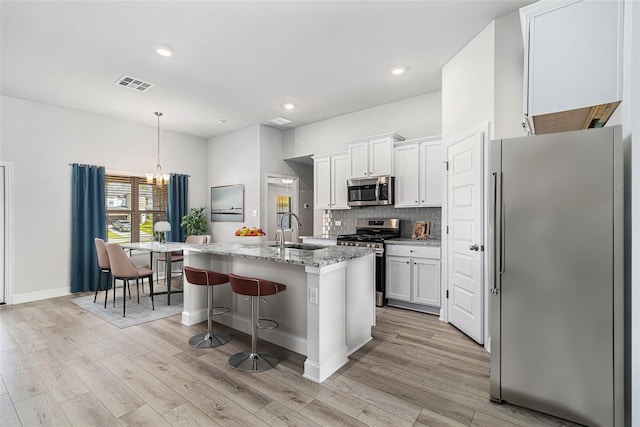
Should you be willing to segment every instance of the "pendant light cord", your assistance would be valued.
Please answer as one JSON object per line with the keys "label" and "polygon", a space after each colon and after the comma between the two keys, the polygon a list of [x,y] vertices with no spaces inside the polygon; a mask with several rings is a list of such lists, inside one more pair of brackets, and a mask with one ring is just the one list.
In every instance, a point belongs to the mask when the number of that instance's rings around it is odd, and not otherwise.
{"label": "pendant light cord", "polygon": [[157,127],[157,135],[158,133],[157,140],[157,159],[158,157],[157,166],[157,171],[159,172],[161,168],[160,163],[160,117],[164,114],[160,112],[154,112],[157,117],[158,126]]}

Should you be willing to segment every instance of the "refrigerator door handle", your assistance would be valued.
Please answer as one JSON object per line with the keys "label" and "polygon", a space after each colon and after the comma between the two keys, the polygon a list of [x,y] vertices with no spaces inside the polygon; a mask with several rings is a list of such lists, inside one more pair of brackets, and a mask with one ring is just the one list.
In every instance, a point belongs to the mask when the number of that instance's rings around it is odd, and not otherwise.
{"label": "refrigerator door handle", "polygon": [[504,207],[505,207],[503,195],[504,182],[503,173],[500,171],[499,196],[498,200],[500,212],[500,226],[499,230],[500,238],[500,253],[499,257],[500,267],[499,271],[503,275],[506,271],[506,262],[505,258],[506,250],[505,251],[506,241],[505,236],[506,232],[505,211]]}
{"label": "refrigerator door handle", "polygon": [[500,287],[498,286],[499,276],[502,272],[502,212],[503,214],[501,196],[501,181],[499,185],[498,172],[492,172],[493,182],[493,223],[493,240],[492,244],[494,249],[493,253],[497,255],[493,257],[493,270],[496,274],[493,274],[493,285],[490,291],[492,295],[498,295]]}

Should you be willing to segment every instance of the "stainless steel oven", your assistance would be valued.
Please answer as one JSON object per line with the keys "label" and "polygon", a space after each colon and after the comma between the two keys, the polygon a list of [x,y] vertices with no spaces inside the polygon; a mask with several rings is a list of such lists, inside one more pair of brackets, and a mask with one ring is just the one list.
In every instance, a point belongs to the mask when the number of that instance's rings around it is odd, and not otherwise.
{"label": "stainless steel oven", "polygon": [[349,180],[347,181],[348,191],[348,206],[354,206],[390,205],[394,204],[394,184],[395,178],[390,176],[376,178]]}
{"label": "stainless steel oven", "polygon": [[376,281],[376,306],[384,306],[386,302],[385,294],[386,268],[385,248],[384,240],[400,237],[400,219],[366,219],[360,218],[356,220],[356,234],[342,235],[338,236],[337,241],[338,245],[373,248],[376,252],[376,267],[375,271]]}

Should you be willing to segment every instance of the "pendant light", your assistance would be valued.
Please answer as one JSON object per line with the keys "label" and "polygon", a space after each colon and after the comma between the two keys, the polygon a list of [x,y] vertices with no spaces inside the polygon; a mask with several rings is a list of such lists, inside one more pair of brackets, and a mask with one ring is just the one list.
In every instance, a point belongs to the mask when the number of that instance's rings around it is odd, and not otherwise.
{"label": "pendant light", "polygon": [[149,184],[155,184],[160,187],[169,183],[169,174],[162,174],[162,169],[160,163],[160,118],[164,113],[158,112],[153,113],[157,116],[158,125],[157,126],[157,164],[155,173],[151,174],[146,174],[147,182]]}

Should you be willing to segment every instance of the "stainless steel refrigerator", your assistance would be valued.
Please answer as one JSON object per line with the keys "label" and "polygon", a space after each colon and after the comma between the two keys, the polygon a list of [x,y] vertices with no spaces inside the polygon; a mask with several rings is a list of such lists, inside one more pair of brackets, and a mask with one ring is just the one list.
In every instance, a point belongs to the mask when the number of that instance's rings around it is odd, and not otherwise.
{"label": "stainless steel refrigerator", "polygon": [[590,426],[625,426],[624,380],[625,367],[623,233],[623,158],[620,126],[603,128],[491,141],[489,151],[489,279],[490,343],[491,351],[490,394],[493,401],[510,403]]}

